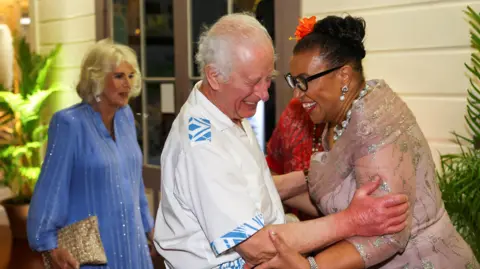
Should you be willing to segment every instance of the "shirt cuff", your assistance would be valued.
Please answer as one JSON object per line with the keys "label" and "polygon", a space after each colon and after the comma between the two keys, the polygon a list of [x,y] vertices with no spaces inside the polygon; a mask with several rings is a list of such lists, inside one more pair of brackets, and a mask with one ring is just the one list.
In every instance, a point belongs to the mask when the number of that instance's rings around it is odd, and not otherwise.
{"label": "shirt cuff", "polygon": [[234,247],[247,239],[253,235],[265,226],[263,214],[257,213],[254,217],[231,231],[211,242],[210,245],[212,249],[217,256],[226,251]]}

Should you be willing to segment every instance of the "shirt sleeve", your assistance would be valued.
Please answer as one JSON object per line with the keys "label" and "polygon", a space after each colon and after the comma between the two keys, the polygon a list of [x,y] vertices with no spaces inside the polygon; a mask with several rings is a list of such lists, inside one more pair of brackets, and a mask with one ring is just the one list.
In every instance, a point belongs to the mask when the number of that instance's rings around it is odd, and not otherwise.
{"label": "shirt sleeve", "polygon": [[[399,193],[406,194],[409,198],[410,205],[414,205],[415,199],[415,181],[414,157],[401,145],[393,143],[385,146],[374,152],[373,154],[367,155],[355,161],[357,185],[361,186],[368,182],[374,175],[379,175],[383,181],[379,189],[373,193],[377,196],[383,196],[388,194]],[[346,240],[353,244],[365,262],[366,269],[391,257],[397,253],[403,251],[410,237],[412,224],[412,217],[413,207],[409,209],[410,214],[407,221],[407,227],[399,233],[381,236],[369,237],[353,237]]]}
{"label": "shirt sleeve", "polygon": [[196,145],[192,150],[184,155],[184,166],[179,173],[184,173],[181,177],[186,181],[181,186],[188,186],[186,190],[180,190],[190,202],[186,202],[191,208],[207,238],[214,253],[219,255],[239,244],[253,235],[264,226],[264,217],[250,195],[247,187],[248,182],[241,171],[225,154],[210,144]]}
{"label": "shirt sleeve", "polygon": [[147,198],[146,197],[145,189],[143,180],[143,176],[139,183],[140,185],[139,194],[140,204],[140,208],[143,226],[146,233],[150,232],[153,228],[154,224],[153,218],[150,213],[150,210]]}
{"label": "shirt sleeve", "polygon": [[76,139],[76,132],[73,122],[69,120],[65,114],[55,113],[51,120],[48,131],[48,143],[45,157],[39,178],[36,184],[30,205],[27,223],[27,230],[28,240],[31,248],[36,251],[45,251],[57,248],[57,231],[67,222],[68,210],[70,182],[74,163]]}

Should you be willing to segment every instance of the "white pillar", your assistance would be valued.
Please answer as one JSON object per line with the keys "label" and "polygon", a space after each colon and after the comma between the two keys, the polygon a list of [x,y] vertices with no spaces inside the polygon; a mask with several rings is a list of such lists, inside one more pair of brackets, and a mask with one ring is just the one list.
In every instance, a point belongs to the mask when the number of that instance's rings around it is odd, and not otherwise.
{"label": "white pillar", "polygon": [[86,51],[96,40],[95,0],[30,0],[30,9],[35,35],[35,48],[41,53],[45,53],[53,49],[56,44],[62,44],[62,49],[58,57],[54,67],[54,79],[61,82],[70,91],[66,94],[57,95],[55,99],[55,110],[68,106],[79,101],[75,91],[75,87],[78,80],[81,62]]}

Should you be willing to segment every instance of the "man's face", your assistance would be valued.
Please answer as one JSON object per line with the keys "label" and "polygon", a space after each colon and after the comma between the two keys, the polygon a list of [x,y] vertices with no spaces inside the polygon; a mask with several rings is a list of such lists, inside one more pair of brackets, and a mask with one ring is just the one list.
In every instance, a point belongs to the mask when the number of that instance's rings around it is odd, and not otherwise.
{"label": "man's face", "polygon": [[222,93],[222,103],[223,111],[234,121],[236,121],[254,116],[256,112],[257,103],[260,101],[267,101],[269,97],[268,91],[274,72],[274,54],[273,47],[269,44],[261,46],[257,43],[247,46],[238,46],[233,57],[233,64],[229,80],[220,84],[220,90]]}

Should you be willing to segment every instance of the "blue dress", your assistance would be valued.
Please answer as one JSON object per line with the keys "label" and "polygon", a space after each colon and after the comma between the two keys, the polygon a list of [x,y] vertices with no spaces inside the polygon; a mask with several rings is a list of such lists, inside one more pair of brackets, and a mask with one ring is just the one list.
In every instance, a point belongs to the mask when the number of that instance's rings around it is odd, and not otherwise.
{"label": "blue dress", "polygon": [[40,176],[34,191],[30,207],[27,224],[28,241],[34,251],[43,251],[57,248],[57,231],[64,226],[77,222],[93,215],[98,216],[100,234],[106,253],[108,262],[106,266],[81,266],[81,268],[140,269],[153,268],[147,243],[146,233],[152,230],[153,222],[145,195],[142,177],[142,154],[137,142],[133,114],[129,106],[122,107],[115,113],[114,120],[115,141],[113,140],[102,121],[101,116],[88,103],[82,103],[54,113],[50,124],[48,145]]}

